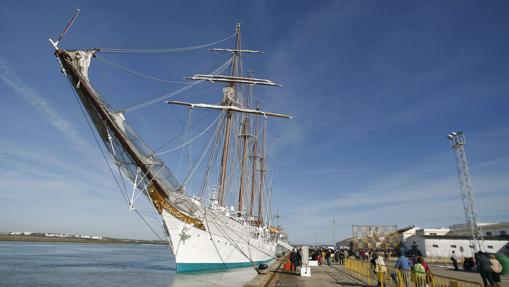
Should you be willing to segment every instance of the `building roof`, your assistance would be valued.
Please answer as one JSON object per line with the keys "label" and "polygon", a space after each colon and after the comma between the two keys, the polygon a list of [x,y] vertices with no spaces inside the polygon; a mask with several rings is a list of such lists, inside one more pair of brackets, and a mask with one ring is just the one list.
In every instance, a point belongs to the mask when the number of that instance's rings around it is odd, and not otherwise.
{"label": "building roof", "polygon": [[[419,237],[422,237],[428,239],[442,239],[446,240],[457,239],[471,240],[472,238],[471,236],[451,235],[423,235]],[[509,241],[509,236],[484,236],[485,241],[486,240],[505,241]]]}
{"label": "building roof", "polygon": [[399,233],[402,233],[412,229],[413,228],[415,228],[415,225],[410,225],[407,227],[402,228],[396,231]]}

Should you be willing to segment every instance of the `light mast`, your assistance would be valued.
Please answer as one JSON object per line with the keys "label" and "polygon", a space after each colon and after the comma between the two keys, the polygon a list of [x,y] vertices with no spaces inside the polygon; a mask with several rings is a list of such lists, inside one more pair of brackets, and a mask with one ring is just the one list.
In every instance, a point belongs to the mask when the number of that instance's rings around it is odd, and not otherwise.
{"label": "light mast", "polygon": [[447,137],[455,153],[457,168],[464,210],[467,227],[469,229],[472,236],[473,246],[474,252],[482,251],[484,242],[482,231],[478,219],[477,209],[473,192],[473,188],[464,146],[465,142],[466,142],[464,133],[460,131],[449,133]]}

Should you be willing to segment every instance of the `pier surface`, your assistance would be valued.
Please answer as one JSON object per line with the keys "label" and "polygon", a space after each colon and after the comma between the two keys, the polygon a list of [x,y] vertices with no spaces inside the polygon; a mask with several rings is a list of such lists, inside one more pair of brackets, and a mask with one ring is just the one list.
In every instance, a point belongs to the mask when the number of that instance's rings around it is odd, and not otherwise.
{"label": "pier surface", "polygon": [[283,265],[281,260],[278,260],[271,265],[267,273],[259,275],[244,285],[244,287],[298,287],[319,286],[323,287],[336,286],[348,286],[350,287],[355,286],[368,287],[368,285],[344,272],[343,267],[335,264],[331,266],[323,265],[315,267],[311,267],[311,277],[301,277],[299,273],[287,271],[283,270]]}
{"label": "pier surface", "polygon": [[[334,261],[331,266],[323,265],[311,268],[311,277],[301,277],[298,273],[283,270],[283,266],[282,262],[285,261],[280,259],[272,264],[266,273],[258,275],[253,279],[244,285],[244,287],[296,287],[319,286],[327,287],[332,286],[358,286],[363,287],[376,286],[377,282],[373,278],[369,284],[365,281],[360,280],[358,277],[350,275],[352,273],[346,270],[344,266],[340,266]],[[479,273],[475,272],[453,271],[451,266],[434,265],[430,265],[433,274],[463,280],[474,282],[478,282],[482,287],[482,281]],[[509,287],[509,276],[502,276],[501,287]],[[392,266],[393,262],[388,263]]]}

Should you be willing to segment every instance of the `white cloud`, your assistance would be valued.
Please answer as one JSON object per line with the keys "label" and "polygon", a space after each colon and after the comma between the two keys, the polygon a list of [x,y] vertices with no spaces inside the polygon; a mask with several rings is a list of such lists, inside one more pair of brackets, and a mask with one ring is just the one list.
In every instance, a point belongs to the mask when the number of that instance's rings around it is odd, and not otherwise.
{"label": "white cloud", "polygon": [[71,123],[64,118],[51,106],[49,102],[36,92],[19,78],[17,74],[4,57],[0,56],[0,78],[13,90],[15,94],[22,98],[26,102],[34,107],[39,113],[43,117],[47,120],[58,130],[76,145],[81,146],[85,146],[87,143],[73,127]]}
{"label": "white cloud", "polygon": [[[86,166],[82,160],[68,158],[61,160],[66,155],[47,153],[42,150],[34,151],[0,140],[0,156],[2,160],[0,167],[0,210],[0,231],[14,231],[18,230],[46,232],[61,232],[75,234],[94,234],[107,236],[154,239],[152,233],[134,213],[128,211],[128,207],[123,201],[117,187],[104,166]],[[136,203],[138,208],[152,213],[152,208],[145,198],[141,197]],[[159,226],[157,221],[149,221],[157,231]],[[103,161],[98,158],[92,162]]]}

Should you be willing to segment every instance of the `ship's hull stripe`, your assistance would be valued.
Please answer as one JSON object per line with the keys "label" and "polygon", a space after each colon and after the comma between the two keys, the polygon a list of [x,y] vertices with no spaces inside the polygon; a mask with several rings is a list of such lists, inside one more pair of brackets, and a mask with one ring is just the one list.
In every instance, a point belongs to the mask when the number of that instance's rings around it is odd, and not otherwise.
{"label": "ship's hull stripe", "polygon": [[[206,270],[219,270],[223,269],[236,268],[249,267],[253,265],[251,262],[235,262],[233,263],[177,263],[177,272],[188,272]],[[264,263],[269,263],[275,259],[268,259],[270,260],[258,261],[255,262],[255,266]]]}

